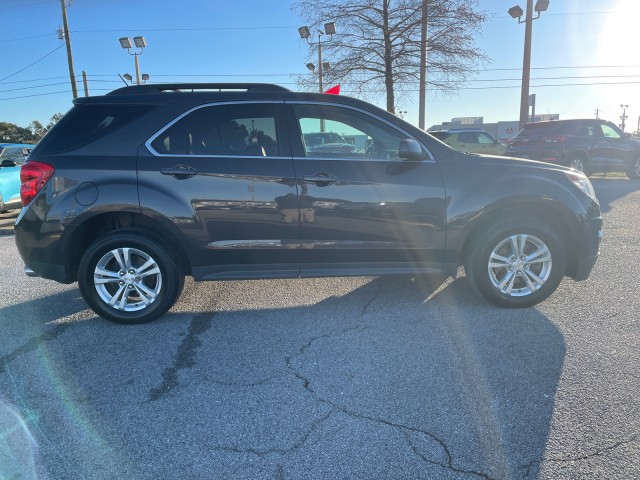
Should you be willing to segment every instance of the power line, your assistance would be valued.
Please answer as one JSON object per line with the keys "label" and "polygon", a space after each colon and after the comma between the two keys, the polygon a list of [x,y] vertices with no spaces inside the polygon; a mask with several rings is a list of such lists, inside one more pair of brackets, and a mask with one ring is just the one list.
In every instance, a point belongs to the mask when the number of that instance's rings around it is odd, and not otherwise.
{"label": "power line", "polygon": [[53,50],[48,53],[42,57],[25,67],[1,79],[0,78],[0,82],[1,82],[27,69],[41,61],[58,50],[65,44],[61,44]]}

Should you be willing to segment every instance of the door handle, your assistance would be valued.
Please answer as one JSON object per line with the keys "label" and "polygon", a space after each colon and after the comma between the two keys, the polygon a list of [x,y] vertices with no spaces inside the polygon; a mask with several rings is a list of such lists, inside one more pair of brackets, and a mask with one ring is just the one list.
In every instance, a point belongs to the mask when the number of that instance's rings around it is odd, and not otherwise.
{"label": "door handle", "polygon": [[317,175],[307,175],[303,176],[304,183],[313,183],[319,186],[327,186],[335,183],[339,180],[334,175],[323,173],[321,173]]}
{"label": "door handle", "polygon": [[185,179],[197,175],[197,170],[187,165],[178,165],[171,167],[163,168],[160,170],[160,174],[173,176],[179,179]]}

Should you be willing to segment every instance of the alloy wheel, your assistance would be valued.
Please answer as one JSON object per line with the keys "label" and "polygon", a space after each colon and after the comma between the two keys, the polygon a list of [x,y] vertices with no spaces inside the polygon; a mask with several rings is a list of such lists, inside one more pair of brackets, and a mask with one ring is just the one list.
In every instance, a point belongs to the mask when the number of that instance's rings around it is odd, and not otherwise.
{"label": "alloy wheel", "polygon": [[156,261],[150,256],[141,250],[133,248],[116,248],[103,255],[97,263],[94,272],[94,285],[99,296],[107,305],[119,311],[130,312],[138,311],[148,307],[156,300],[162,288],[162,273]]}
{"label": "alloy wheel", "polygon": [[533,235],[517,234],[502,240],[491,252],[488,264],[488,272],[492,285],[502,294],[513,297],[520,297],[533,294],[541,288],[550,277],[552,268],[552,258],[550,250],[544,242]]}

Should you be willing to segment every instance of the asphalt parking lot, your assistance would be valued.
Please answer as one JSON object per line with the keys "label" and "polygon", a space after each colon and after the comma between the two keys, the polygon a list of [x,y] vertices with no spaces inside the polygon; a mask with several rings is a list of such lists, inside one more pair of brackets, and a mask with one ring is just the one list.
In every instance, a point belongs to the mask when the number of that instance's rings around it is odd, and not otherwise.
{"label": "asphalt parking lot", "polygon": [[0,479],[222,478],[227,479],[475,479],[640,478],[640,217],[640,181],[593,178],[606,221],[601,256],[589,280],[577,283],[565,278],[556,294],[535,308],[508,311],[491,306],[472,293],[462,273],[456,278],[409,279],[405,277],[251,281],[187,283],[182,297],[170,313],[152,324],[122,327],[100,319],[87,309],[76,286],[25,277],[11,234],[15,213],[0,214],[0,466]]}

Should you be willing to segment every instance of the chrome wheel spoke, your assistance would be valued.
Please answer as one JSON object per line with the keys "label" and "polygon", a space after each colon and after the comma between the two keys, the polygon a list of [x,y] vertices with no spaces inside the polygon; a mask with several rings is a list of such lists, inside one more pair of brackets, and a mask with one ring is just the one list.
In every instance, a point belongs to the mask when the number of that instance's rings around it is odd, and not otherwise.
{"label": "chrome wheel spoke", "polygon": [[548,262],[552,260],[551,255],[549,249],[544,245],[543,247],[538,249],[526,257],[526,262],[531,263],[535,263]]}
{"label": "chrome wheel spoke", "polygon": [[515,281],[516,276],[514,272],[510,270],[503,278],[502,282],[498,285],[497,286],[498,289],[504,293],[509,293],[513,287],[513,285]]}
{"label": "chrome wheel spoke", "polygon": [[498,254],[495,251],[491,253],[490,259],[489,268],[505,268],[509,265],[510,261],[509,259],[503,256]]}
{"label": "chrome wheel spoke", "polygon": [[157,296],[157,293],[153,291],[148,288],[142,283],[139,282],[134,285],[135,289],[138,293],[140,295],[140,299],[147,305],[154,301]]}
{"label": "chrome wheel spoke", "polygon": [[94,274],[94,281],[96,284],[117,283],[122,280],[118,272],[97,268],[96,267]]}

